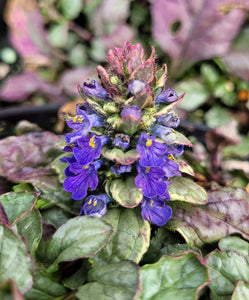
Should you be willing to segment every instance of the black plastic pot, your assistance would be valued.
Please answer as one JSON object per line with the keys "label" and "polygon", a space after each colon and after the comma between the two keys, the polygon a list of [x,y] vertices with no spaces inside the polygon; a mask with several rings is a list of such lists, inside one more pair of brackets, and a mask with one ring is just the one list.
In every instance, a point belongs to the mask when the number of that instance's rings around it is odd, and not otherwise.
{"label": "black plastic pot", "polygon": [[[12,134],[13,129],[18,122],[22,120],[27,120],[38,125],[43,129],[53,131],[58,118],[57,114],[60,107],[60,105],[49,104],[42,106],[21,106],[6,108],[0,110],[0,127],[6,129],[0,133],[1,138]],[[201,143],[205,143],[205,134],[210,128],[204,125],[184,120],[182,120],[180,125],[177,130],[181,132],[187,136],[192,135],[196,137]]]}

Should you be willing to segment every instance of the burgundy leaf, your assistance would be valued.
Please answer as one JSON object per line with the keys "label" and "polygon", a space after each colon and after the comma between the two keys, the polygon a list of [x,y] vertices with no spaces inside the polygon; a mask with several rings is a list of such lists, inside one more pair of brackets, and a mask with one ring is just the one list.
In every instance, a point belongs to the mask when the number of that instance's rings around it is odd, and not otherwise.
{"label": "burgundy leaf", "polygon": [[22,57],[30,59],[32,57],[40,60],[43,62],[48,63],[51,49],[46,33],[44,24],[42,16],[39,12],[37,2],[33,0],[28,1],[22,0],[12,0],[8,2],[5,17],[6,15],[6,23],[8,24],[9,28],[10,39],[14,47]]}
{"label": "burgundy leaf", "polygon": [[47,165],[60,153],[60,149],[54,144],[61,139],[56,135],[49,132],[33,132],[17,137],[11,136],[0,141],[0,159],[1,163],[0,168],[0,175],[12,181],[23,182],[33,182],[39,180],[40,182],[42,177],[51,175],[53,170]]}
{"label": "burgundy leaf", "polygon": [[170,56],[173,61],[173,69],[176,70],[190,64],[200,60],[223,55],[228,51],[232,41],[237,34],[242,24],[246,17],[245,10],[249,8],[249,2],[237,0],[232,1],[228,0],[218,0],[214,1],[204,0],[177,0],[171,1],[159,0],[152,3],[152,32],[153,36],[158,43]]}
{"label": "burgundy leaf", "polygon": [[51,101],[56,102],[63,103],[67,100],[60,94],[60,90],[57,86],[44,81],[40,78],[39,78],[37,74],[33,72],[26,72],[21,74],[11,77],[7,80],[4,83],[1,87],[0,94],[0,99],[8,102],[23,101],[27,99],[30,95],[36,92],[39,92],[49,97]]}
{"label": "burgundy leaf", "polygon": [[169,228],[180,232],[184,237],[190,246],[200,246],[206,243],[211,243],[231,234],[238,233],[242,235],[245,239],[249,240],[249,195],[245,189],[230,187],[223,187],[216,190],[213,190],[208,193],[208,204],[199,206],[193,205],[189,206],[179,202],[179,203],[172,206],[173,210],[173,217],[167,224]]}

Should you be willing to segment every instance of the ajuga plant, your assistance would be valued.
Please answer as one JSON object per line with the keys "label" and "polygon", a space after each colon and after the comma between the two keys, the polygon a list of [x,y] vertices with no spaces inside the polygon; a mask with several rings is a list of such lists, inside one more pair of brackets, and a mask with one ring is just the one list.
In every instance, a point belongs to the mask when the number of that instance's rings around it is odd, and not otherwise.
{"label": "ajuga plant", "polygon": [[182,100],[184,95],[178,96],[175,91],[166,86],[167,72],[166,63],[160,68],[156,68],[154,47],[148,60],[140,43],[133,45],[127,41],[120,47],[109,50],[108,57],[109,66],[108,70],[98,65],[97,70],[100,82],[90,79],[78,87],[82,100],[82,104],[77,105],[75,116],[65,116],[68,126],[73,130],[64,137],[67,144],[64,150],[70,154],[60,160],[69,164],[65,170],[66,179],[63,184],[66,191],[72,193],[72,199],[83,201],[80,214],[100,217],[105,214],[109,207],[116,206],[122,206],[131,209],[140,205],[142,218],[159,226],[165,225],[172,215],[172,208],[166,204],[170,199],[168,188],[177,176],[181,176],[184,167],[178,160],[184,150],[184,145],[193,146],[182,134],[174,129],[180,124],[180,119],[173,109]]}

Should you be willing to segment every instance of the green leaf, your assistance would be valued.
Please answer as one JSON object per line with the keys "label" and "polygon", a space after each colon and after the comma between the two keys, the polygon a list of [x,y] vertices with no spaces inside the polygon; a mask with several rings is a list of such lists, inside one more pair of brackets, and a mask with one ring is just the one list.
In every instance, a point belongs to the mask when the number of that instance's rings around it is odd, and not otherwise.
{"label": "green leaf", "polygon": [[133,163],[139,159],[140,157],[140,156],[136,151],[135,149],[130,150],[126,152],[123,152],[121,149],[117,148],[110,149],[106,147],[103,147],[102,152],[103,153],[101,153],[103,157],[109,160],[115,161],[116,163],[124,165],[129,165]]}
{"label": "green leaf", "polygon": [[181,177],[174,177],[173,179],[173,183],[169,185],[168,189],[170,196],[171,200],[176,200],[183,201],[191,203],[200,204],[206,204],[207,202],[207,195],[204,189],[193,181],[187,178]]}
{"label": "green leaf", "polygon": [[11,193],[7,193],[0,196],[0,201],[1,201],[6,213],[9,220],[11,224],[14,224],[17,220],[30,212],[34,206],[36,202],[37,198],[36,194],[32,192],[9,192]]}
{"label": "green leaf", "polygon": [[67,293],[67,289],[57,282],[56,278],[50,273],[46,273],[44,270],[38,269],[35,271],[34,278],[34,283],[31,289],[25,293],[25,299],[28,300],[32,300],[36,299],[43,300],[49,300],[66,295]]}
{"label": "green leaf", "polygon": [[1,255],[0,276],[0,282],[9,279],[7,278],[12,278],[16,283],[21,292],[23,293],[28,290],[31,286],[33,282],[32,275],[31,276],[32,264],[31,259],[26,251],[26,246],[22,238],[13,232],[11,229],[4,225],[0,224],[0,243],[1,247],[0,251]]}
{"label": "green leaf", "polygon": [[229,114],[228,110],[225,109],[219,105],[213,105],[205,114],[205,120],[207,125],[211,128],[215,128],[225,124],[233,120],[232,116]]}
{"label": "green leaf", "polygon": [[34,256],[35,258],[35,253],[37,249],[42,236],[42,231],[41,216],[38,210],[34,208],[32,211],[17,221],[16,225],[17,227],[17,231],[19,235],[25,237],[27,241],[28,245],[29,252],[33,258]]}
{"label": "green leaf", "polygon": [[68,288],[72,290],[78,289],[79,287],[83,285],[86,280],[88,270],[88,266],[89,264],[90,265],[87,260],[87,264],[88,264],[86,267],[86,263],[83,259],[83,262],[79,269],[70,276],[66,278],[63,279],[63,285]]}
{"label": "green leaf", "polygon": [[208,255],[207,262],[209,269],[211,280],[211,282],[209,286],[211,291],[211,296],[213,300],[221,300],[230,299],[235,287],[236,282],[240,279],[249,282],[249,267],[248,256],[244,256],[238,252],[234,251],[230,251],[222,252],[215,250]]}
{"label": "green leaf", "polygon": [[80,13],[83,8],[83,4],[81,0],[73,0],[69,1],[65,0],[58,0],[58,4],[61,10],[64,17],[71,20],[75,19]]}
{"label": "green leaf", "polygon": [[241,238],[235,236],[232,236],[221,239],[219,242],[219,247],[221,251],[233,251],[233,250],[237,251],[242,254],[242,255],[247,256],[249,255],[249,243],[246,241],[241,239]]}
{"label": "green leaf", "polygon": [[49,32],[49,39],[51,43],[54,47],[63,48],[66,46],[68,37],[68,23],[57,23],[59,24],[54,24],[50,27]]}
{"label": "green leaf", "polygon": [[121,262],[110,264],[106,266],[101,267],[97,267],[89,271],[87,279],[89,283],[84,285],[80,287],[76,295],[80,300],[86,299],[91,300],[99,299],[104,300],[111,300],[115,299],[122,300],[127,300],[134,299],[135,295],[139,292],[139,274],[138,267],[135,263],[128,261]]}
{"label": "green leaf", "polygon": [[205,205],[199,205],[189,204],[178,201],[173,201],[170,203],[173,210],[173,215],[171,220],[167,224],[167,228],[178,231],[185,239],[189,246],[201,246],[205,243],[211,243],[232,234],[237,233],[242,235],[245,239],[249,239],[249,221],[248,217],[249,213],[249,195],[245,189],[228,187],[223,187],[208,193],[208,203]]}
{"label": "green leaf", "polygon": [[231,300],[248,300],[249,296],[249,283],[247,282],[241,281],[243,280],[238,280],[237,284],[236,285],[235,289],[232,295]]}
{"label": "green leaf", "polygon": [[56,228],[60,227],[63,224],[71,218],[72,218],[72,215],[62,209],[58,207],[53,207],[42,211],[42,220],[47,223],[50,224],[51,224]]}
{"label": "green leaf", "polygon": [[179,105],[178,107],[185,110],[189,111],[193,111],[197,109],[199,107],[206,102],[209,96],[209,93],[204,85],[196,79],[188,79],[190,80],[182,81],[177,85],[173,88],[177,91],[178,94],[185,92],[187,96],[186,97]]}
{"label": "green leaf", "polygon": [[119,179],[113,180],[110,186],[110,191],[113,199],[119,203],[121,205],[128,208],[133,208],[137,206],[142,200],[143,199],[143,195],[140,189],[137,188],[135,184],[135,177],[131,176],[130,176],[125,179],[126,180]]}
{"label": "green leaf", "polygon": [[58,229],[53,236],[48,246],[47,251],[47,257],[52,263],[47,270],[52,273],[58,269],[58,264],[63,261],[69,261],[84,257],[89,257],[93,255],[106,245],[109,241],[112,235],[113,231],[112,227],[103,220],[86,216],[79,216],[81,217],[76,217],[69,220]]}
{"label": "green leaf", "polygon": [[140,273],[142,286],[142,294],[139,299],[142,300],[151,299],[155,300],[164,299],[177,300],[181,299],[188,300],[196,299],[200,290],[208,284],[208,271],[203,260],[199,254],[191,251],[187,251],[177,256],[164,256],[156,263],[143,266]]}
{"label": "green leaf", "polygon": [[144,220],[141,216],[140,210],[136,209],[124,209],[122,207],[109,209],[108,211],[102,218],[112,225],[114,229],[114,233],[109,243],[98,253],[94,255],[91,259],[94,266],[103,266],[112,263],[124,260],[131,260],[137,263],[140,261],[143,255],[147,250],[149,246],[150,240],[150,226],[148,222]]}

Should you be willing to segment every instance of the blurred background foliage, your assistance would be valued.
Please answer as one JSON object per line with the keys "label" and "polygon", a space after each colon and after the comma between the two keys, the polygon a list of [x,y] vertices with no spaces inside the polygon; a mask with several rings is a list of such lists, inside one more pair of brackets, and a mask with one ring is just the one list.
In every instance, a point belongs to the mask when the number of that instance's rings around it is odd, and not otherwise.
{"label": "blurred background foliage", "polygon": [[127,0],[8,0],[1,3],[0,68],[0,108],[3,109],[18,105],[47,106],[52,104],[60,106],[78,98],[77,84],[81,84],[89,78],[97,79],[96,66],[100,64],[105,66],[108,49],[120,45],[128,39],[133,43],[141,42],[149,56],[151,44],[156,48],[158,66],[167,63],[168,69],[167,87],[174,88],[178,94],[186,91],[186,96],[177,112],[183,121],[182,125],[193,131],[200,129],[193,151],[186,154],[196,170],[196,180],[205,186],[211,179],[221,184],[246,187],[248,183],[249,165],[249,137],[248,133],[249,123],[249,0],[147,0],[134,1]]}

